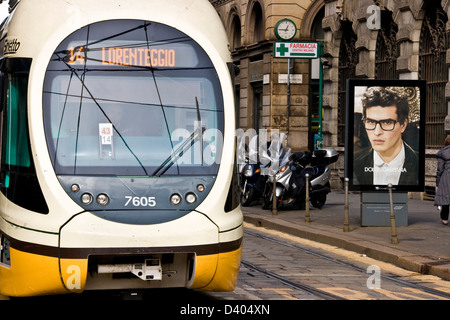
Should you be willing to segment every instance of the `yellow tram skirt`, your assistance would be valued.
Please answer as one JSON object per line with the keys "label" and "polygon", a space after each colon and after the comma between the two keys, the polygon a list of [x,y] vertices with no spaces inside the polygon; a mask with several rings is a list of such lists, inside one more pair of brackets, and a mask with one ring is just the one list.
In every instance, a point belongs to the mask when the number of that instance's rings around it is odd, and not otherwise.
{"label": "yellow tram skirt", "polygon": [[[62,259],[61,261],[56,257],[52,257],[23,252],[12,248],[10,249],[11,267],[0,265],[0,294],[7,296],[18,297],[40,296],[45,295],[62,294],[71,292],[78,293],[83,292],[86,284],[88,259]],[[241,257],[242,247],[238,249],[230,252],[209,255],[197,256],[196,268],[194,282],[191,289],[221,291],[231,291],[235,288],[238,276]]]}
{"label": "yellow tram skirt", "polygon": [[59,270],[59,259],[56,257],[51,257],[27,253],[10,248],[11,268],[0,266],[0,293],[7,296],[22,297],[40,295],[64,293],[67,292],[62,283]]}
{"label": "yellow tram skirt", "polygon": [[197,289],[213,291],[233,291],[236,285],[238,277],[242,250],[242,245],[240,248],[234,251],[212,255],[200,256],[197,257],[197,261],[193,289]]}

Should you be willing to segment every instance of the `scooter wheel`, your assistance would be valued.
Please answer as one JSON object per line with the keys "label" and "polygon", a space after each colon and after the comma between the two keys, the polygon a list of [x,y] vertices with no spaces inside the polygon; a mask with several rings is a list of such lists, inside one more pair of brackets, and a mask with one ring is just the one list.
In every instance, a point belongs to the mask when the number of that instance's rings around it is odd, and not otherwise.
{"label": "scooter wheel", "polygon": [[272,203],[271,201],[270,201],[266,198],[263,199],[262,209],[266,210],[270,208]]}
{"label": "scooter wheel", "polygon": [[242,206],[249,206],[251,202],[252,202],[255,197],[255,192],[256,192],[254,188],[248,188],[245,192],[241,194],[241,202]]}
{"label": "scooter wheel", "polygon": [[[273,209],[273,197],[265,197],[264,196],[263,201],[262,209],[266,210],[269,209]],[[276,208],[278,209],[280,206],[280,202],[279,197],[277,197],[276,202]]]}
{"label": "scooter wheel", "polygon": [[325,194],[321,194],[316,196],[315,196],[311,198],[311,204],[315,207],[319,209],[321,209],[324,205],[326,201],[327,195]]}

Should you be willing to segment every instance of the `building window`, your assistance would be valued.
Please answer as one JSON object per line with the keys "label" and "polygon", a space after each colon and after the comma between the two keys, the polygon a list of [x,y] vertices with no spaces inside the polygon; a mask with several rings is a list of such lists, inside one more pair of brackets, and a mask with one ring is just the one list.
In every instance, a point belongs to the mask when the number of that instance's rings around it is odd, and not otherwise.
{"label": "building window", "polygon": [[426,123],[426,147],[431,148],[440,148],[445,138],[444,120],[447,115],[447,104],[445,94],[445,87],[448,81],[448,68],[446,62],[446,53],[447,47],[446,30],[447,16],[439,4],[430,4],[430,7],[426,10],[426,14],[422,26],[420,44],[419,71],[419,78],[427,81],[427,100]]}
{"label": "building window", "polygon": [[249,37],[248,39],[250,44],[253,43],[257,43],[263,40],[264,40],[264,27],[263,12],[261,6],[259,2],[255,2],[253,6],[250,18],[250,22],[248,25],[248,33]]}
{"label": "building window", "polygon": [[348,21],[343,21],[341,29],[342,36],[339,54],[339,77],[338,100],[338,146],[345,146],[345,136],[346,114],[346,80],[355,77],[356,71],[356,66],[359,60],[357,51],[356,50],[356,43],[357,37],[352,28],[352,23]]}
{"label": "building window", "polygon": [[263,128],[262,117],[263,109],[263,93],[262,82],[256,82],[252,84],[253,90],[253,128],[257,131],[255,132],[259,132],[259,130]]}
{"label": "building window", "polygon": [[399,55],[399,49],[396,38],[398,30],[398,27],[392,19],[392,12],[388,11],[382,11],[382,21],[388,21],[388,23],[383,23],[378,33],[376,49],[375,66],[375,79],[398,79],[399,77],[397,70],[397,59]]}
{"label": "building window", "polygon": [[241,47],[241,23],[239,18],[237,14],[236,14],[233,16],[231,29],[231,35],[232,39],[231,40],[231,44],[232,50],[236,50],[237,48]]}

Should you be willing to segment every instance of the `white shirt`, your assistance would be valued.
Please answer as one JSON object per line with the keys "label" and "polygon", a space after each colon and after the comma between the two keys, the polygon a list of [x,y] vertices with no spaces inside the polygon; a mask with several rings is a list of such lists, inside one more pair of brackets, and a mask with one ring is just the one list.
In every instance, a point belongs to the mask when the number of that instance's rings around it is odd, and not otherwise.
{"label": "white shirt", "polygon": [[390,183],[393,185],[398,185],[400,176],[402,172],[406,172],[406,170],[403,166],[405,159],[405,148],[402,142],[402,148],[399,154],[392,161],[388,163],[384,162],[377,152],[374,152],[374,185],[387,185]]}

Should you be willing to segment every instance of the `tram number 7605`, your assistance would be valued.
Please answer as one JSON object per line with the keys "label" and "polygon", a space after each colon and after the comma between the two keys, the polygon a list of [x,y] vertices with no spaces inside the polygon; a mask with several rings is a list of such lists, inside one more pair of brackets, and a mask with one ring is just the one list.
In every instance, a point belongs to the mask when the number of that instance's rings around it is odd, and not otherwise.
{"label": "tram number 7605", "polygon": [[126,201],[125,206],[143,207],[152,207],[156,206],[156,201],[155,197],[151,197],[125,196]]}

